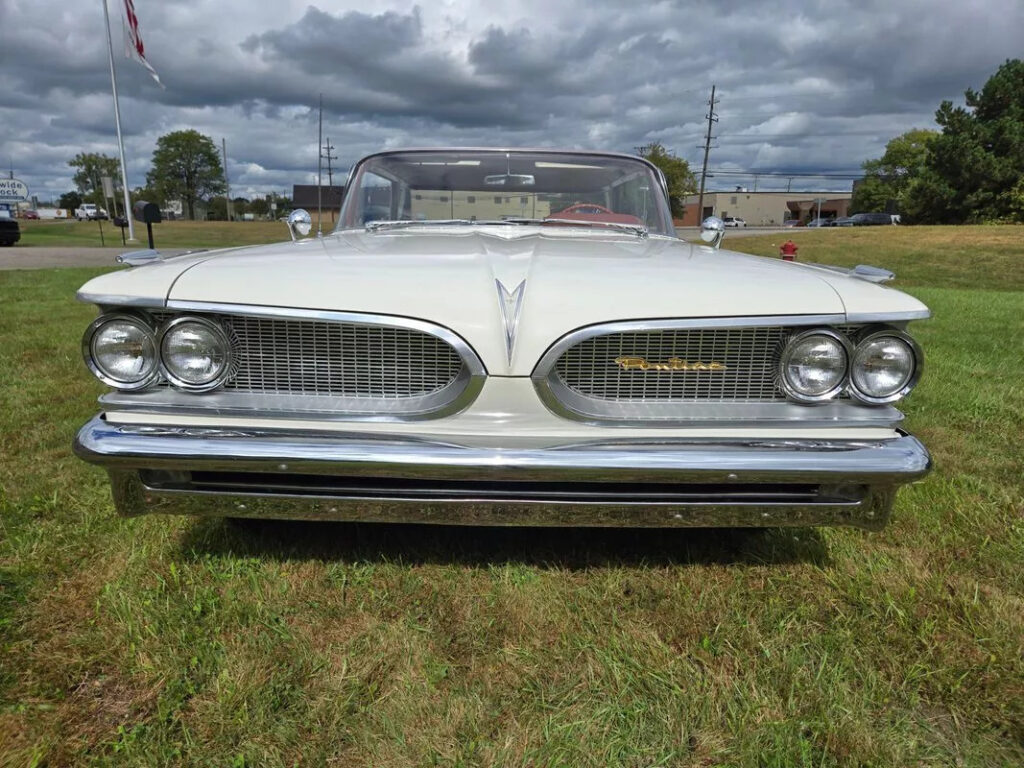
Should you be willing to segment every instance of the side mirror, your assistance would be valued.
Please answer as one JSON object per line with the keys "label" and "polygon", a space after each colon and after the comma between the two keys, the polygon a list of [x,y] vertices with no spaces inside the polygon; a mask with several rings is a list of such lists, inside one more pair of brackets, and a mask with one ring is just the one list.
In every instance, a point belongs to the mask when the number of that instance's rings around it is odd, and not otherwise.
{"label": "side mirror", "polygon": [[719,247],[725,234],[725,226],[723,220],[715,216],[711,216],[702,221],[700,234],[701,240],[714,248]]}
{"label": "side mirror", "polygon": [[296,209],[291,212],[287,219],[287,225],[293,241],[299,238],[308,236],[312,225],[312,220],[310,215],[305,209]]}

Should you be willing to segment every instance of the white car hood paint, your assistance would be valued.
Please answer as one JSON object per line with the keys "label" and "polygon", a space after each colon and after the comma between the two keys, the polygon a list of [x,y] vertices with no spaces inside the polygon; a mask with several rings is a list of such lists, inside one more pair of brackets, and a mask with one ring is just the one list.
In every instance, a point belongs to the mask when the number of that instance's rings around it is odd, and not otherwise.
{"label": "white car hood paint", "polygon": [[[491,375],[529,375],[544,351],[562,335],[581,326],[626,319],[918,311],[923,305],[906,295],[865,282],[792,263],[689,244],[679,240],[596,230],[498,226],[494,227],[417,227],[376,232],[350,231],[319,239],[204,254],[99,277],[82,292],[155,296],[162,293],[170,300],[247,304],[387,314],[422,319],[448,327],[461,335],[478,352]],[[496,280],[510,292],[526,280],[511,364],[507,357],[504,324]]]}

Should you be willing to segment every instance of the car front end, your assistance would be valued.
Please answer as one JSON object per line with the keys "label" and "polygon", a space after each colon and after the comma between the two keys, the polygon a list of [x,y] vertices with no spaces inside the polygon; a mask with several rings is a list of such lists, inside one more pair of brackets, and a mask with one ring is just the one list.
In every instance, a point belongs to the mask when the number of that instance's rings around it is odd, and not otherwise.
{"label": "car front end", "polygon": [[[920,441],[903,431],[897,404],[919,380],[924,357],[906,327],[929,312],[913,298],[875,284],[881,274],[780,262],[683,242],[672,232],[662,176],[637,159],[602,154],[436,150],[375,155],[356,168],[335,234],[278,245],[160,259],[91,280],[78,295],[100,309],[82,341],[89,370],[112,388],[74,441],[77,454],[109,471],[116,507],[122,515],[161,512],[219,516],[516,525],[674,526],[885,525],[898,487],[926,475],[931,461]],[[423,219],[420,213],[476,205],[478,218]]]}

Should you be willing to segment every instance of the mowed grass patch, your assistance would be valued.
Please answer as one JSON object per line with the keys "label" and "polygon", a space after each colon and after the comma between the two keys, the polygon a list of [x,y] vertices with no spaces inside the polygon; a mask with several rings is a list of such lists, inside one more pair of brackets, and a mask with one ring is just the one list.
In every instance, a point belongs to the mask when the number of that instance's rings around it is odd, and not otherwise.
{"label": "mowed grass patch", "polygon": [[1024,226],[885,226],[842,228],[802,229],[749,237],[726,237],[722,247],[753,254],[778,257],[778,246],[790,236],[799,247],[798,260],[850,267],[865,264],[891,269],[897,276],[894,287],[925,286],[1024,291]]}
{"label": "mowed grass patch", "polygon": [[[155,246],[159,249],[192,248],[213,248],[239,246],[277,242],[290,239],[286,224],[274,221],[195,221],[175,220],[153,225]],[[99,222],[67,220],[24,220],[20,222],[22,237],[16,247],[47,246],[75,246],[92,247],[104,244],[109,247],[121,246],[121,232],[108,221],[102,222],[102,242]],[[135,222],[136,236],[140,243],[145,243],[146,226]],[[330,216],[325,214],[325,229],[333,229]]]}
{"label": "mowed grass patch", "polygon": [[36,765],[735,765],[739,766],[930,765],[1015,765],[1024,761],[1024,620],[1024,468],[1019,447],[1024,418],[1021,292],[985,289],[988,277],[963,263],[965,287],[917,282],[908,289],[931,306],[936,318],[913,326],[927,353],[926,377],[906,405],[909,428],[925,440],[937,460],[933,476],[901,493],[893,522],[879,535],[850,530],[684,531],[503,530],[331,524],[237,526],[213,520],[114,517],[104,474],[70,456],[70,440],[102,389],[80,364],[79,338],[94,309],[72,302],[73,290],[97,269],[0,273],[0,436],[0,764]]}

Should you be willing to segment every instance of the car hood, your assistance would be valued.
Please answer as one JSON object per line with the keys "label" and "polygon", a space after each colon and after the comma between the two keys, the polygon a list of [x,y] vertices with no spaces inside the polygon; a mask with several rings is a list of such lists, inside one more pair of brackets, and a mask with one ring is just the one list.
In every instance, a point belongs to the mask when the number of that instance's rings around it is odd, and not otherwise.
{"label": "car hood", "polygon": [[[352,231],[304,241],[191,255],[99,278],[83,288],[82,294],[162,295],[166,300],[258,305],[384,314],[427,320],[457,332],[475,349],[492,375],[529,375],[544,351],[563,334],[584,326],[619,320],[702,317],[901,312],[923,309],[923,305],[904,294],[824,270],[687,243],[676,239],[591,230],[499,226],[464,228],[411,228],[372,232]],[[510,357],[506,340],[509,329],[515,333]],[[520,287],[518,317],[511,295]]]}

